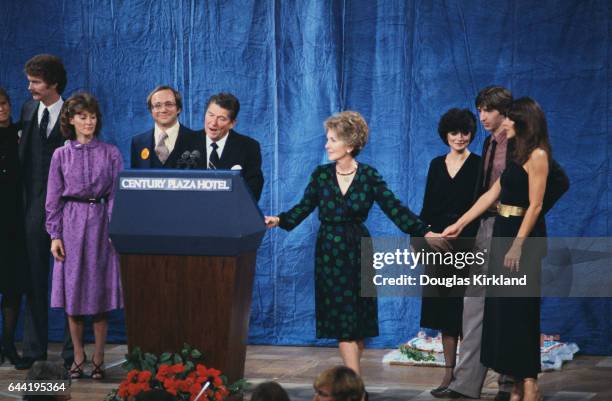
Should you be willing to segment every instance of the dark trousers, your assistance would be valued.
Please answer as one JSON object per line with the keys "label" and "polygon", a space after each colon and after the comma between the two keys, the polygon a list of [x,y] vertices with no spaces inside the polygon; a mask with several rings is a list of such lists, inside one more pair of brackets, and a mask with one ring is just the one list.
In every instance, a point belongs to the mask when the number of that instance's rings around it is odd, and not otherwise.
{"label": "dark trousers", "polygon": [[[50,267],[50,238],[45,229],[45,209],[44,204],[46,196],[46,191],[32,191],[34,194],[29,193],[25,216],[26,242],[28,257],[28,289],[26,295],[24,323],[23,356],[35,359],[46,359],[48,342],[49,279]],[[66,321],[64,344],[61,356],[66,360],[73,360],[73,348]]]}

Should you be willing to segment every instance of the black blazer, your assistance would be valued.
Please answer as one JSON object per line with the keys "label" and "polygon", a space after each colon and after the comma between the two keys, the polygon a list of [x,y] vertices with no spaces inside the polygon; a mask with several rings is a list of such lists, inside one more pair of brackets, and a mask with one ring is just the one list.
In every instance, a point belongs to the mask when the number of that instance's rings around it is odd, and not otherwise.
{"label": "black blazer", "polygon": [[[261,167],[262,162],[260,146],[258,142],[254,139],[231,130],[229,131],[227,140],[220,158],[218,169],[231,169],[235,166],[240,166],[242,175],[256,200],[259,201],[264,183],[264,179]],[[206,169],[206,133],[202,131],[201,138],[202,159]]]}
{"label": "black blazer", "polygon": [[181,155],[186,151],[190,152],[200,149],[200,142],[198,133],[180,124],[177,139],[174,148],[164,164],[160,161],[155,152],[154,128],[145,132],[133,137],[131,143],[131,168],[136,169],[147,169],[152,168],[156,169],[171,168],[177,168],[177,163],[180,159]]}
{"label": "black blazer", "polygon": [[[26,160],[26,152],[31,137],[33,129],[37,124],[37,120],[38,116],[37,113],[40,102],[32,99],[26,102],[23,106],[21,110],[20,120],[17,128],[21,130],[21,135],[19,141],[18,155],[21,163],[24,164]],[[64,142],[60,130],[60,118],[58,118],[49,136],[49,140],[54,140],[58,146],[62,146]]]}

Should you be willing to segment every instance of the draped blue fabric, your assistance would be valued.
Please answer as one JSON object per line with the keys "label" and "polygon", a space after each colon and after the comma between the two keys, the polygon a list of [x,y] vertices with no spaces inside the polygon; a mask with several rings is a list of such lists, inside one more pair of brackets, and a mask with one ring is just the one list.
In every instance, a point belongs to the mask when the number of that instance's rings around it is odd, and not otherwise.
{"label": "draped blue fabric", "polygon": [[[567,169],[573,187],[548,216],[550,236],[609,236],[612,232],[610,215],[612,87],[610,23],[612,7],[607,0],[510,0],[402,0],[286,1],[280,0],[200,1],[194,0],[160,1],[71,0],[19,2],[0,0],[0,84],[9,90],[17,117],[19,105],[28,98],[22,65],[34,54],[46,52],[62,56],[70,77],[65,96],[79,89],[91,91],[102,103],[104,139],[119,146],[128,163],[130,137],[153,126],[144,99],[156,84],[174,85],[184,96],[182,122],[195,129],[201,129],[206,98],[219,91],[232,91],[242,102],[237,131],[255,137],[262,145],[265,185],[260,207],[266,215],[289,209],[300,198],[309,175],[316,165],[325,162],[323,120],[331,114],[347,108],[362,112],[371,127],[370,142],[358,159],[376,166],[396,194],[416,212],[420,211],[428,161],[446,151],[436,132],[438,118],[450,107],[473,107],[478,89],[494,83],[509,87],[517,97],[530,95],[539,101],[547,114],[555,158]],[[314,339],[313,258],[317,218],[313,215],[292,232],[272,231],[267,234],[259,252],[251,315],[250,342],[260,344],[330,344]],[[542,331],[561,334],[563,340],[576,341],[586,353],[612,354],[612,302],[608,299],[545,299],[542,308]],[[368,342],[371,347],[394,346],[418,332],[420,300],[412,298],[381,298],[379,304],[381,336]],[[396,235],[400,233],[377,208],[366,222],[373,235]],[[115,342],[125,339],[121,313],[114,314],[110,335]],[[61,311],[52,312],[53,339],[60,339],[64,324]],[[484,137],[482,129],[470,148],[480,154]]]}

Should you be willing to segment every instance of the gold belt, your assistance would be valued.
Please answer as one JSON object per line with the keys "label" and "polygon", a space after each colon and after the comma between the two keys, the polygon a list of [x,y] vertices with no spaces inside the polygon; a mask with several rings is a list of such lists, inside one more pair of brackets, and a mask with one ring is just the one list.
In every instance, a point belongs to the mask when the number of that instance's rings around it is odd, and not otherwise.
{"label": "gold belt", "polygon": [[501,203],[497,205],[497,211],[499,215],[506,218],[512,216],[516,217],[520,217],[525,215],[526,209],[518,206],[506,205]]}

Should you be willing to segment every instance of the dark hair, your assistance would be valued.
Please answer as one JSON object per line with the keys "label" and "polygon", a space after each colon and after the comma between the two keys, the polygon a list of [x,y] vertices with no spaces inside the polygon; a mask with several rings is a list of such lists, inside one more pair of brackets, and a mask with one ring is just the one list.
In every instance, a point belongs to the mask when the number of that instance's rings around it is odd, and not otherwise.
{"label": "dark hair", "polygon": [[147,391],[141,392],[135,397],[135,401],[175,401],[178,399],[170,393],[164,390],[158,389],[154,389]]}
{"label": "dark hair", "polygon": [[2,87],[0,87],[0,97],[4,97],[11,106],[11,101],[7,91]]}
{"label": "dark hair", "polygon": [[49,85],[57,84],[57,91],[60,95],[64,90],[67,83],[67,74],[61,59],[56,56],[48,54],[42,54],[32,57],[25,65],[24,72],[28,75],[42,78],[43,81]]}
{"label": "dark hair", "polygon": [[365,120],[360,113],[348,110],[333,115],[326,119],[324,126],[327,131],[331,129],[335,131],[339,139],[346,143],[348,146],[353,148],[351,155],[355,158],[365,146],[368,140],[369,134],[369,129]]}
{"label": "dark hair", "polygon": [[[27,373],[26,380],[44,380],[48,381],[53,380],[62,380],[70,382],[71,380],[69,374],[62,364],[45,361],[36,361]],[[26,395],[22,399],[33,401],[56,400],[56,396],[46,395]]]}
{"label": "dark hair", "polygon": [[507,113],[507,117],[514,122],[514,128],[516,133],[514,156],[515,162],[522,165],[528,160],[532,152],[538,147],[544,149],[547,153],[549,161],[552,157],[547,125],[544,113],[541,107],[534,99],[527,97],[523,97],[514,101],[511,105]]}
{"label": "dark hair", "polygon": [[[10,108],[11,105],[11,101],[10,98],[8,94],[4,88],[0,87],[0,98],[5,98]],[[12,124],[12,121],[10,113],[9,116],[9,125]],[[12,110],[11,111],[12,113]]]}
{"label": "dark hair", "polygon": [[221,92],[210,97],[207,102],[206,108],[207,110],[211,103],[215,103],[222,108],[228,110],[231,121],[235,121],[238,115],[240,108],[240,103],[238,99],[231,93]]}
{"label": "dark hair", "polygon": [[268,382],[264,382],[257,385],[253,391],[251,398],[251,401],[291,401],[287,393],[279,383],[272,381]]}
{"label": "dark hair", "polygon": [[475,105],[477,109],[492,110],[496,110],[500,113],[505,115],[513,99],[511,91],[501,86],[492,85],[482,89],[478,94],[475,101]]}
{"label": "dark hair", "polygon": [[336,401],[360,401],[364,395],[365,389],[362,379],[350,368],[343,366],[337,366],[326,370],[317,377],[314,382],[314,386],[315,390],[319,390],[323,387],[329,387],[331,394]]}
{"label": "dark hair", "polygon": [[151,91],[147,97],[147,106],[150,111],[152,108],[151,97],[156,93],[163,90],[171,90],[174,95],[177,109],[179,110],[179,114],[181,110],[182,112],[182,97],[180,93],[181,92],[179,92],[173,88],[167,85],[159,85]]}
{"label": "dark hair", "polygon": [[64,103],[60,115],[60,125],[61,131],[64,137],[71,140],[77,139],[74,125],[70,123],[70,119],[81,112],[86,111],[96,115],[97,119],[96,126],[94,132],[94,136],[98,136],[102,125],[102,119],[98,102],[94,96],[85,92],[81,92],[70,96]]}
{"label": "dark hair", "polygon": [[477,121],[475,115],[468,109],[451,108],[441,118],[438,125],[438,132],[440,137],[445,144],[449,146],[447,134],[450,132],[459,132],[472,134],[470,135],[469,144],[474,140],[477,129]]}

